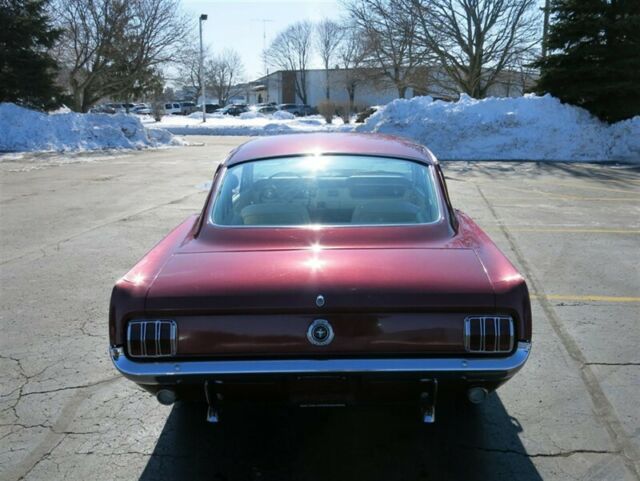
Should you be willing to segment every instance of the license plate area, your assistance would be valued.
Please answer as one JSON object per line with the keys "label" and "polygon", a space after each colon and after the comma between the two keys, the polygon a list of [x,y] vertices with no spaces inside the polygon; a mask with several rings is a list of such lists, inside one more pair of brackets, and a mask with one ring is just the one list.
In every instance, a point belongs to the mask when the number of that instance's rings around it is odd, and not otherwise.
{"label": "license plate area", "polygon": [[241,378],[223,378],[207,381],[205,389],[209,391],[208,399],[215,399],[222,403],[285,404],[303,407],[339,407],[337,406],[392,404],[400,403],[426,405],[435,404],[438,383],[433,379],[420,377],[415,375],[405,376],[374,374],[312,374],[308,375],[270,376],[251,379]]}
{"label": "license plate area", "polygon": [[289,392],[290,402],[295,405],[302,407],[342,407],[354,404],[355,400],[354,392],[356,392],[354,379],[350,379],[345,376],[335,375],[312,375],[308,376],[299,376],[289,381]]}

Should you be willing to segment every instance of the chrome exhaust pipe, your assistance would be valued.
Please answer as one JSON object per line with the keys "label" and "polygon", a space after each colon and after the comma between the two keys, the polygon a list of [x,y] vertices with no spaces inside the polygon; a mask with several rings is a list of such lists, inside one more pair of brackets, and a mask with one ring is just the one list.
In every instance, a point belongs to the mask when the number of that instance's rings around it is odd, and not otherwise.
{"label": "chrome exhaust pipe", "polygon": [[169,406],[176,402],[177,396],[175,391],[170,389],[161,389],[156,393],[156,397],[158,401],[163,405]]}

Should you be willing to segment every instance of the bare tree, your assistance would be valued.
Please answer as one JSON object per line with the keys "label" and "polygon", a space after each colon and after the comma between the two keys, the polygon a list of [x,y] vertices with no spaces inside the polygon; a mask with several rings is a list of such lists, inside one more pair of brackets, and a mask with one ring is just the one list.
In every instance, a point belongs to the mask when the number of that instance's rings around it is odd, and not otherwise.
{"label": "bare tree", "polygon": [[144,88],[145,79],[151,78],[159,66],[172,58],[175,47],[188,29],[189,25],[185,17],[180,13],[178,0],[58,0],[54,8],[58,25],[64,32],[58,47],[61,64],[67,69],[74,107],[77,111],[86,111],[101,98],[108,96],[122,96]]}
{"label": "bare tree", "polygon": [[338,23],[329,19],[324,19],[317,24],[316,29],[316,38],[317,48],[324,66],[325,72],[325,90],[326,100],[330,100],[330,71],[331,62],[341,42],[342,36],[344,31]]}
{"label": "bare tree", "polygon": [[243,64],[240,56],[235,50],[226,50],[207,61],[205,69],[205,80],[207,85],[209,85],[218,99],[218,103],[222,106],[226,105],[231,97],[237,93],[235,87],[243,74]]}
{"label": "bare tree", "polygon": [[[196,40],[190,37],[185,40],[175,61],[177,68],[177,84],[193,92],[193,100],[196,101],[202,90],[202,84],[203,80],[200,74],[200,51]],[[211,54],[208,47],[204,47],[203,56],[206,59],[211,59]],[[206,76],[203,73],[202,77]]]}
{"label": "bare tree", "polygon": [[429,52],[424,43],[415,42],[415,36],[419,27],[418,18],[408,10],[403,8],[398,0],[356,0],[348,6],[351,18],[362,33],[362,39],[365,43],[370,66],[377,68],[386,79],[392,82],[398,92],[399,98],[404,98],[407,88],[414,86],[417,70],[423,68],[427,60]]}
{"label": "bare tree", "polygon": [[265,57],[268,63],[273,66],[282,70],[291,71],[295,72],[295,89],[297,96],[301,99],[303,103],[307,104],[307,67],[312,51],[312,34],[313,28],[311,23],[306,21],[296,23],[279,33],[265,52]]}
{"label": "bare tree", "polygon": [[355,109],[355,95],[357,86],[365,80],[366,76],[363,70],[365,57],[365,49],[359,31],[355,25],[351,24],[347,24],[342,27],[343,33],[341,37],[341,42],[337,52],[338,64],[342,70],[341,81],[349,96],[349,112],[353,113]]}
{"label": "bare tree", "polygon": [[442,87],[449,91],[457,90],[476,98],[485,97],[489,88],[498,81],[503,71],[529,52],[539,43],[538,21],[533,14],[538,0],[399,0],[407,13],[415,16],[420,21],[420,27],[416,32],[416,40],[435,53],[444,72]]}

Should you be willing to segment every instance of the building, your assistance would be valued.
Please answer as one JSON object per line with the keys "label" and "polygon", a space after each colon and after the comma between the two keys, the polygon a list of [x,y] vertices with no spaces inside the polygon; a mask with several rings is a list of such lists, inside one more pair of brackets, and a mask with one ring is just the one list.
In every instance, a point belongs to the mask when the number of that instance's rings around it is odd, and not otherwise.
{"label": "building", "polygon": [[[358,106],[366,106],[384,104],[398,98],[398,91],[391,83],[375,77],[372,74],[373,69],[361,69],[357,71],[342,69],[329,69],[329,80],[330,100],[335,103],[349,103],[349,86],[354,87],[354,103]],[[249,96],[249,103],[274,102],[278,104],[285,103],[304,103],[296,92],[295,83],[298,72],[281,70],[261,78],[252,83]],[[326,100],[326,73],[324,69],[311,69],[306,71],[307,104],[315,106]],[[414,96],[414,90],[410,87],[404,96],[408,98]]]}
{"label": "building", "polygon": [[[385,104],[399,97],[398,91],[391,81],[382,75],[378,69],[329,69],[329,81],[330,101],[340,104],[350,104],[350,89],[352,89],[354,108],[361,109],[369,106]],[[300,76],[299,71],[286,71],[280,70],[243,85],[244,97],[249,104],[269,102],[282,103],[304,103],[296,91],[296,76]],[[430,95],[436,98],[455,100],[458,96],[452,83],[447,81],[441,71],[424,68],[420,73],[422,88],[408,87],[405,93],[405,98],[421,95]],[[506,97],[521,96],[533,83],[533,77],[529,74],[512,71],[503,71],[498,82],[489,89],[489,96]],[[327,77],[324,69],[310,69],[306,71],[307,105],[316,106],[326,100]]]}

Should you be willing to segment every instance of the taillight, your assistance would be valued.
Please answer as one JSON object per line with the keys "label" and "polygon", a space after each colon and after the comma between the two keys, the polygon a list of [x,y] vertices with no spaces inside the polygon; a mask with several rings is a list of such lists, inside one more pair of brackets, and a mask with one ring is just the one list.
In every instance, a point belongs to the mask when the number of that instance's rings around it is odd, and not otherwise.
{"label": "taillight", "polygon": [[177,326],[174,320],[135,320],[129,322],[127,332],[127,346],[128,354],[132,357],[159,357],[174,356],[177,351]]}
{"label": "taillight", "polygon": [[468,352],[477,353],[507,353],[512,351],[514,345],[515,339],[514,327],[512,318],[500,316],[484,316],[480,317],[466,317],[464,324],[464,338],[465,348]]}

